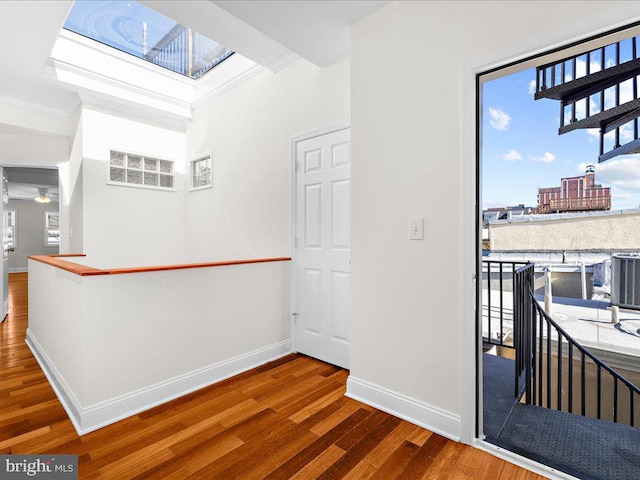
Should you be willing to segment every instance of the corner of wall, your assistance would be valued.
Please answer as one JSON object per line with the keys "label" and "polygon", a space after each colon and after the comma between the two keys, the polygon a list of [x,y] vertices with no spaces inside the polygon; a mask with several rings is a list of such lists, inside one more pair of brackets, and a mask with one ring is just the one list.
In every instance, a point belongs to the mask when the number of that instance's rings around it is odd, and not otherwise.
{"label": "corner of wall", "polygon": [[388,413],[455,441],[461,441],[461,420],[460,416],[439,408],[406,396],[350,375],[347,381],[347,389],[346,396]]}

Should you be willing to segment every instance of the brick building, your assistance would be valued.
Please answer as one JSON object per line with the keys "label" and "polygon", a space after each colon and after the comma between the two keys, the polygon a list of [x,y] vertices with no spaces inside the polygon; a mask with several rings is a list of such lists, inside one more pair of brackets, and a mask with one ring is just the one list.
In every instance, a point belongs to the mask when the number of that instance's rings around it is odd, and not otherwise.
{"label": "brick building", "polygon": [[595,182],[595,166],[590,164],[586,166],[586,171],[584,176],[561,178],[561,185],[557,187],[543,188],[538,188],[538,205],[535,213],[581,212],[583,211],[606,210],[611,210],[611,196],[610,187],[603,187]]}

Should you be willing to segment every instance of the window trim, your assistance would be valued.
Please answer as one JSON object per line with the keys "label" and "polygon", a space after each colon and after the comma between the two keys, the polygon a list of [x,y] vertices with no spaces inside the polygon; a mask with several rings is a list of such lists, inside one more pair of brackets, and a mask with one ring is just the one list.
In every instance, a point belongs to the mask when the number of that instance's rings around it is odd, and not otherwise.
{"label": "window trim", "polygon": [[[188,162],[188,170],[187,174],[188,178],[188,191],[196,191],[214,187],[213,186],[213,161],[211,152],[207,152],[197,156]],[[202,161],[204,160],[208,160],[210,174],[209,177],[209,183],[205,185],[197,186],[193,186],[193,168],[196,162]]]}
{"label": "window trim", "polygon": [[49,237],[48,233],[49,229],[49,215],[54,214],[58,214],[58,221],[59,223],[60,212],[53,210],[44,210],[44,246],[49,248],[56,247],[60,247],[60,226],[58,223],[58,243],[49,243]]}
{"label": "window trim", "polygon": [[[165,157],[137,152],[131,151],[127,151],[127,149],[113,148],[109,148],[108,157],[106,163],[106,184],[108,185],[126,187],[140,188],[159,191],[170,192],[177,192],[176,181],[176,160]],[[166,161],[172,163],[172,171],[171,176],[173,180],[173,187],[166,187],[151,185],[140,184],[121,182],[111,180],[111,170],[112,166],[111,161],[111,157],[113,152],[124,154],[125,156],[125,163],[128,156],[134,156],[142,158],[142,165],[144,165],[145,158],[161,161]],[[116,166],[115,168],[121,169],[126,173],[128,169],[126,165],[122,167]],[[139,170],[133,169],[131,170],[140,171],[143,175],[143,183],[145,170],[143,168]],[[160,175],[159,169],[156,173]]]}

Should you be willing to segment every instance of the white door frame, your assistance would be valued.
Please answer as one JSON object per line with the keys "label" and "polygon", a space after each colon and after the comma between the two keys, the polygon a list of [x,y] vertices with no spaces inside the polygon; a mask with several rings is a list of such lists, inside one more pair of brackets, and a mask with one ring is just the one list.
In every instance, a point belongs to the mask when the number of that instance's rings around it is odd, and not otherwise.
{"label": "white door frame", "polygon": [[296,280],[296,264],[297,260],[296,255],[295,239],[296,233],[296,197],[297,193],[296,188],[296,158],[297,144],[306,140],[350,128],[350,121],[345,121],[298,135],[291,138],[291,159],[290,163],[291,181],[291,226],[290,247],[292,262],[291,261],[290,289],[291,293],[290,300],[290,310],[291,316],[290,320],[291,342],[292,351],[297,353],[295,341],[295,319],[294,315],[297,297]]}
{"label": "white door frame", "polygon": [[474,318],[477,322],[476,303],[478,252],[479,227],[476,222],[481,206],[476,204],[476,196],[480,187],[476,162],[479,126],[476,121],[477,93],[476,76],[481,74],[519,62],[536,55],[554,50],[629,26],[640,20],[640,10],[637,4],[630,2],[570,24],[565,28],[556,30],[490,54],[473,58],[461,66],[461,88],[460,151],[459,166],[461,174],[462,192],[459,247],[461,253],[459,274],[460,282],[461,318],[461,363],[464,367],[461,372],[461,441],[489,451],[495,455],[544,475],[549,475],[550,469],[530,460],[487,443],[476,437],[477,407],[476,388],[481,386],[482,376],[476,371],[477,353],[476,346],[478,342]]}

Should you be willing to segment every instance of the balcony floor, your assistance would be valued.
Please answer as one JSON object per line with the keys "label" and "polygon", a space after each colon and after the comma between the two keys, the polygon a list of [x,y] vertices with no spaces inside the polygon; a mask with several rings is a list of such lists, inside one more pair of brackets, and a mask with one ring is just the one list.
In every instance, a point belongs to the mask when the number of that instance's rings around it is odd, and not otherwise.
{"label": "balcony floor", "polygon": [[513,386],[514,370],[514,361],[488,354],[483,354],[483,401],[484,405],[483,420],[486,439],[491,443],[584,480],[637,480],[640,469],[640,429],[520,403],[515,399]]}

